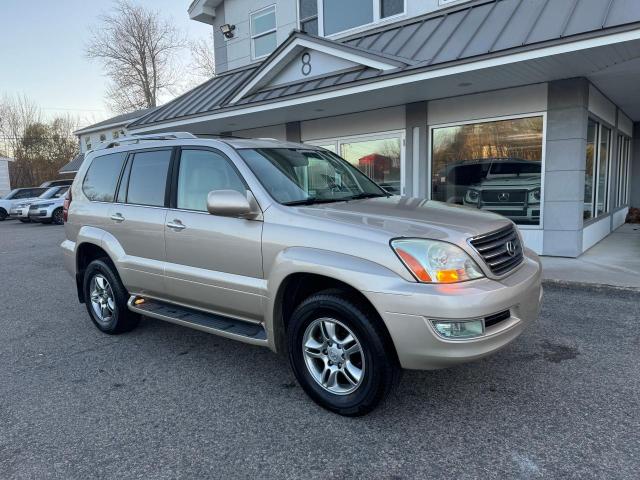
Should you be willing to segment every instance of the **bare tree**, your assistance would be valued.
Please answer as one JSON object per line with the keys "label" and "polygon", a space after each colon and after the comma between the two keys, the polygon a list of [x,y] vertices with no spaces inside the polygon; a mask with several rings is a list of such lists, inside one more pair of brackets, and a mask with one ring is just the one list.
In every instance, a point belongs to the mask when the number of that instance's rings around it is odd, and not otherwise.
{"label": "bare tree", "polygon": [[200,39],[190,42],[190,46],[192,61],[191,69],[194,74],[208,79],[215,75],[215,64],[213,44],[212,39],[200,38]]}
{"label": "bare tree", "polygon": [[29,98],[25,95],[19,95],[11,96],[5,94],[0,101],[0,144],[2,144],[2,149],[10,156],[15,156],[29,125],[40,122],[42,118],[42,113],[39,107]]}
{"label": "bare tree", "polygon": [[159,95],[166,91],[170,93],[180,76],[176,54],[187,45],[186,38],[168,21],[160,18],[159,13],[134,4],[129,0],[119,0],[111,13],[103,15],[86,49],[86,53],[89,58],[101,61],[110,82],[107,92],[107,100],[113,110],[120,113],[157,106]]}

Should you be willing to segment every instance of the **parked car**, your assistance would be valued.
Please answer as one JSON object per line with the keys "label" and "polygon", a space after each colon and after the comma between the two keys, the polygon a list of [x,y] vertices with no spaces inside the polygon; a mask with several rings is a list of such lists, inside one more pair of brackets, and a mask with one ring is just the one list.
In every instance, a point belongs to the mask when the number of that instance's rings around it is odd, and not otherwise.
{"label": "parked car", "polygon": [[15,189],[8,193],[5,197],[0,199],[0,221],[3,221],[9,217],[9,214],[14,204],[36,197],[43,193],[47,189],[40,187],[31,187],[29,188],[21,188]]}
{"label": "parked car", "polygon": [[484,179],[468,188],[464,196],[463,205],[471,206],[501,214],[521,224],[538,224],[540,219],[541,189],[541,162],[523,161],[511,161],[505,162],[493,163]]}
{"label": "parked car", "polygon": [[28,217],[31,222],[51,223],[58,225],[63,225],[63,207],[66,194],[69,188],[68,186],[63,186],[61,187],[53,187],[58,190],[53,196],[48,199],[38,199],[28,207]]}
{"label": "parked car", "polygon": [[57,186],[69,186],[73,183],[73,179],[62,179],[60,180],[55,180],[44,182],[41,186],[41,187],[45,187],[47,188]]}
{"label": "parked car", "polygon": [[391,195],[353,166],[327,149],[270,140],[197,138],[187,133],[123,138],[88,154],[65,201],[65,240],[61,245],[67,269],[75,279],[79,298],[97,329],[113,335],[134,329],[143,315],[286,353],[297,380],[308,395],[321,406],[343,415],[362,415],[372,410],[396,385],[401,369],[438,369],[485,357],[511,343],[538,315],[541,298],[541,267],[537,255],[524,247],[514,222],[496,214],[437,202]]}
{"label": "parked car", "polygon": [[29,198],[15,203],[10,211],[10,217],[17,219],[24,223],[29,223],[32,219],[29,214],[31,205],[36,202],[40,204],[45,203],[51,204],[65,194],[69,187],[67,186],[58,186],[54,187],[51,187],[47,189],[39,196],[35,198]]}

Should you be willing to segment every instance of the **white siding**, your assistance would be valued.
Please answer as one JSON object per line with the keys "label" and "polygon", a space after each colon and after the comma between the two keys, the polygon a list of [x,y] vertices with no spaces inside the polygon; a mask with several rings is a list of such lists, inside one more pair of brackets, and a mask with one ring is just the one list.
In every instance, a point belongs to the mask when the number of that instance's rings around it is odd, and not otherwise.
{"label": "white siding", "polygon": [[342,137],[399,130],[405,129],[405,106],[399,106],[319,119],[301,122],[301,135],[303,141],[319,140],[329,138]]}
{"label": "white siding", "polygon": [[547,110],[547,83],[468,95],[431,101],[428,108],[428,124],[431,126],[435,125],[486,119],[491,118],[542,112]]}
{"label": "white siding", "polygon": [[10,190],[10,183],[8,167],[8,160],[0,160],[0,196],[7,194]]}
{"label": "white siding", "polygon": [[590,83],[589,90],[589,111],[602,119],[614,127],[616,123],[616,106],[610,101],[596,88]]}

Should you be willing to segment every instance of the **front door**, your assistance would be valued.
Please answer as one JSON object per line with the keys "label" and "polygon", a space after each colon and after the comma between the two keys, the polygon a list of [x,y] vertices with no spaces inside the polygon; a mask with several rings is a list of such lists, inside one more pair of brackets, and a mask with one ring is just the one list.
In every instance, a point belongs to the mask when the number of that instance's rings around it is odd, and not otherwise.
{"label": "front door", "polygon": [[236,190],[246,194],[247,187],[231,161],[221,152],[208,149],[192,149],[184,148],[181,152],[177,168],[178,175],[173,208],[168,211],[165,229],[166,253],[166,280],[168,298],[176,302],[251,321],[259,321],[263,314],[263,302],[266,289],[263,277],[261,247],[262,221],[210,215],[207,210],[207,197],[209,192],[216,190]]}

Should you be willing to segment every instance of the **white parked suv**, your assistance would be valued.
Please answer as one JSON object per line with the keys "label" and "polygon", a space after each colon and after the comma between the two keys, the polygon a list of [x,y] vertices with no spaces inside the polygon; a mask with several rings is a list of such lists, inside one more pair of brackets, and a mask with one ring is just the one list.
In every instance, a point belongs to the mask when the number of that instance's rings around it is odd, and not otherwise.
{"label": "white parked suv", "polygon": [[58,225],[63,225],[63,207],[66,194],[69,188],[67,185],[62,187],[55,187],[49,190],[57,190],[53,196],[47,199],[39,198],[30,205],[28,209],[28,217],[32,222],[51,223]]}
{"label": "white parked suv", "polygon": [[[44,193],[34,198],[28,198],[14,203],[9,212],[11,218],[14,218],[26,223],[34,219],[30,217],[30,206],[36,202],[41,206],[46,204],[48,207],[53,205],[58,198],[62,203],[64,195],[69,187],[67,186],[55,186],[44,190]],[[63,206],[61,202],[59,206]]]}
{"label": "white parked suv", "polygon": [[35,198],[43,193],[48,189],[41,187],[32,187],[28,188],[22,188],[14,189],[4,197],[0,199],[0,221],[4,221],[8,217],[11,210],[15,205],[25,202],[30,199]]}

